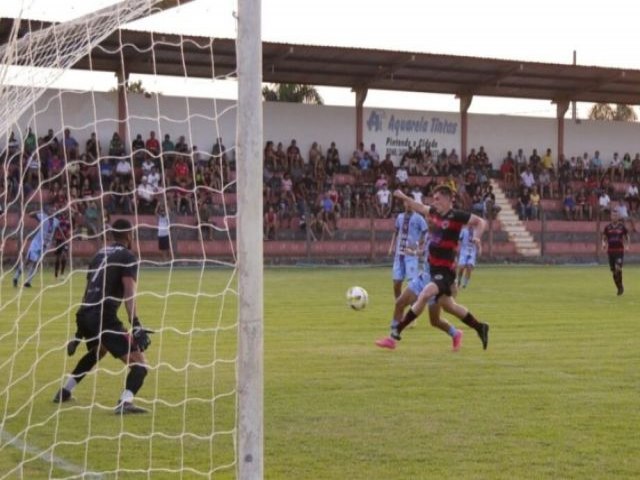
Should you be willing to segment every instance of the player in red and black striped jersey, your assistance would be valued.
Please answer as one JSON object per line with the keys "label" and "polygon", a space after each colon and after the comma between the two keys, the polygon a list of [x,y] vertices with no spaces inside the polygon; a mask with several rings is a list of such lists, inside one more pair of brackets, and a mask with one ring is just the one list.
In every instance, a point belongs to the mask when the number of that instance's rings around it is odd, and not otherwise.
{"label": "player in red and black striped jersey", "polygon": [[622,276],[622,271],[624,256],[624,251],[629,249],[630,243],[630,236],[624,222],[620,217],[616,209],[611,211],[611,222],[604,229],[602,239],[602,249],[608,253],[609,260],[609,264],[612,274],[614,282],[617,288],[617,295],[622,295],[624,291]]}
{"label": "player in red and black striped jersey", "polygon": [[54,274],[57,279],[59,274],[64,276],[64,273],[67,261],[71,229],[71,224],[67,214],[64,212],[59,215],[59,225],[54,235],[55,249],[55,261]]}
{"label": "player in red and black striped jersey", "polygon": [[473,214],[459,210],[453,209],[453,191],[447,186],[442,185],[434,188],[432,205],[425,205],[412,199],[399,190],[394,192],[394,196],[410,204],[414,210],[427,216],[431,229],[428,260],[431,280],[424,288],[415,302],[398,325],[393,327],[390,336],[375,342],[379,347],[394,349],[402,331],[422,313],[430,300],[434,297],[440,305],[478,333],[484,349],[487,349],[489,325],[476,319],[467,308],[456,303],[452,297],[455,280],[455,264],[460,231],[467,224],[474,229],[473,243],[479,245],[486,226],[485,220]]}

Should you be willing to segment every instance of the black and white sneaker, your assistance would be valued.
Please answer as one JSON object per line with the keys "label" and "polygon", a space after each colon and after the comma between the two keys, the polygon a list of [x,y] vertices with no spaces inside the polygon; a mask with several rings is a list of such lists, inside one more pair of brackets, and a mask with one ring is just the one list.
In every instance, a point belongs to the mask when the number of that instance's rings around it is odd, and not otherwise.
{"label": "black and white sneaker", "polygon": [[485,323],[480,323],[480,326],[477,331],[479,337],[480,337],[482,344],[484,350],[486,350],[488,345],[489,338],[488,336],[490,327],[489,324]]}
{"label": "black and white sneaker", "polygon": [[120,402],[114,410],[115,415],[136,414],[142,414],[149,412],[145,409],[137,406],[131,402]]}
{"label": "black and white sneaker", "polygon": [[72,399],[72,395],[70,391],[64,388],[61,388],[55,395],[52,401],[55,403],[63,403],[71,400]]}

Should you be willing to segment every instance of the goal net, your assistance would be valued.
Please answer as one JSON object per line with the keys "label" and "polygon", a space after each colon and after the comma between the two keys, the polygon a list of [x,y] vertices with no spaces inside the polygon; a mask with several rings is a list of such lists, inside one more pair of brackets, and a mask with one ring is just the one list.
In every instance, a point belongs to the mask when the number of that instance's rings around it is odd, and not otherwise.
{"label": "goal net", "polygon": [[[60,22],[29,19],[28,0],[15,18],[4,18],[0,49],[0,463],[0,478],[262,478],[262,201],[255,178],[261,181],[261,161],[245,162],[244,158],[260,158],[262,134],[259,0],[242,0],[223,14],[238,32],[237,40],[170,32],[178,25],[189,25],[204,5],[186,0],[147,0],[103,1],[102,9]],[[73,378],[93,344],[83,337],[74,353],[68,351],[69,341],[77,336],[76,312],[82,306],[91,259],[114,243],[112,226],[124,218],[134,226],[131,248],[137,270],[136,310],[142,326],[153,331],[145,362],[147,374],[139,391],[132,387],[132,366],[108,353],[87,373]],[[230,79],[238,87],[237,99],[223,100],[210,94]],[[131,401],[129,393],[135,393],[132,404],[147,411],[136,416],[115,407]],[[125,301],[117,313],[125,328],[130,329]],[[171,93],[177,82],[189,95]],[[104,281],[100,305],[109,299]],[[242,31],[254,33],[241,39]]]}

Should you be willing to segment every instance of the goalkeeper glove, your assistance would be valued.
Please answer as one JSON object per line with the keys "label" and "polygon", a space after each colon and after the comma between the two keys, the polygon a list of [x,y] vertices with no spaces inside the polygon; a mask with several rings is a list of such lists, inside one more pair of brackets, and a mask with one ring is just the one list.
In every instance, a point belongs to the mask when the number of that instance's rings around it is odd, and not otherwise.
{"label": "goalkeeper glove", "polygon": [[138,318],[134,317],[131,323],[133,327],[132,332],[132,336],[135,343],[142,352],[148,349],[151,343],[150,334],[154,333],[153,331],[145,329],[141,324]]}
{"label": "goalkeeper glove", "polygon": [[72,356],[75,354],[76,350],[79,345],[81,341],[79,338],[75,337],[74,338],[70,340],[67,344],[67,352],[68,356]]}

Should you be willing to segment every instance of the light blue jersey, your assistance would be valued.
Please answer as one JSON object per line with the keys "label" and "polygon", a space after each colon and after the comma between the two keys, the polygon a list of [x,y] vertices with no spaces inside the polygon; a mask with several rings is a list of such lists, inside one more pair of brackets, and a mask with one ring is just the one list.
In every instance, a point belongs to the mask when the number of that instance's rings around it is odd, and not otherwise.
{"label": "light blue jersey", "polygon": [[418,250],[420,243],[422,237],[427,230],[427,224],[425,219],[419,214],[413,211],[409,214],[402,212],[397,216],[395,225],[396,231],[396,239],[395,254],[393,268],[393,281],[400,281],[407,279],[411,280],[419,274],[419,265]]}
{"label": "light blue jersey", "polygon": [[477,255],[477,245],[473,241],[473,229],[467,226],[462,229],[460,233],[460,250],[458,260],[458,266],[475,266]]}
{"label": "light blue jersey", "polygon": [[54,234],[59,225],[59,220],[53,216],[48,216],[43,212],[37,212],[37,218],[40,223],[37,228],[30,244],[27,257],[32,261],[37,261],[41,258],[52,243]]}

